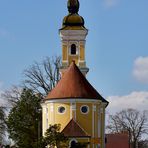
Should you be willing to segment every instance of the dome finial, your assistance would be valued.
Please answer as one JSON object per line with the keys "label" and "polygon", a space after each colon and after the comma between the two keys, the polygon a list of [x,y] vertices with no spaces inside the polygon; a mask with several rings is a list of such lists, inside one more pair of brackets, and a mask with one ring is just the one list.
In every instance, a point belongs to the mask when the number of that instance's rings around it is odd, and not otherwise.
{"label": "dome finial", "polygon": [[67,6],[68,8],[69,13],[73,13],[71,14],[75,13],[78,13],[79,9],[79,1],[77,0],[68,0]]}

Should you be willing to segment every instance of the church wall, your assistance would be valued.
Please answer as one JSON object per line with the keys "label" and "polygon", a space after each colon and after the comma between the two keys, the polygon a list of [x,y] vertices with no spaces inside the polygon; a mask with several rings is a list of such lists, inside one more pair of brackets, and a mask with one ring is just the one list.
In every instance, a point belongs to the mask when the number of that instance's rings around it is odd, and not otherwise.
{"label": "church wall", "polygon": [[[76,106],[77,110],[76,111],[76,119],[77,121],[90,136],[92,133],[92,104],[90,103],[77,103]],[[89,112],[86,114],[82,114],[80,110],[82,105],[87,105],[89,108]]]}
{"label": "church wall", "polygon": [[62,50],[63,50],[62,53],[62,59],[63,61],[67,61],[68,59],[67,58],[68,56],[67,45],[63,45]]}
{"label": "church wall", "polygon": [[[56,103],[54,104],[55,112],[54,111],[55,122],[53,122],[59,124],[60,122],[61,126],[61,132],[69,122],[70,120],[70,103]],[[58,112],[58,108],[62,106],[65,107],[66,111],[65,109],[65,113],[62,113],[62,114]]]}
{"label": "church wall", "polygon": [[78,55],[69,55],[68,60],[69,61],[69,65],[73,62],[71,61],[75,61],[75,62],[78,66]]}
{"label": "church wall", "polygon": [[[67,100],[56,101],[50,102],[43,105],[42,104],[43,110],[43,135],[47,128],[48,128],[49,124],[53,125],[54,124],[61,124],[61,132],[73,117],[77,122],[84,130],[87,134],[91,136],[90,143],[90,148],[92,148],[98,145],[98,143],[101,143],[101,148],[104,148],[104,139],[105,119],[105,107],[97,101],[91,102],[86,100],[86,101],[77,100],[76,103],[74,100],[70,99],[69,100],[65,99]],[[85,105],[89,107],[89,112],[86,114],[82,113],[81,111],[81,107]],[[62,106],[66,109],[64,113],[60,114],[58,111],[58,108]],[[79,138],[78,142],[82,141],[89,142],[84,138]]]}
{"label": "church wall", "polygon": [[81,42],[80,47],[80,60],[83,61],[85,60],[85,54],[84,49],[85,49],[83,44]]}

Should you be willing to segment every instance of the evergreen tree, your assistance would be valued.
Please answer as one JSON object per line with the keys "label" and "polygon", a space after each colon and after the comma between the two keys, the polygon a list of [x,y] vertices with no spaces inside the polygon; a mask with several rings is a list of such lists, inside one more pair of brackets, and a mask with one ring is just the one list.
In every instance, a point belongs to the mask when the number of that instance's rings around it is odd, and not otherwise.
{"label": "evergreen tree", "polygon": [[67,143],[66,143],[68,139],[67,140],[67,136],[66,138],[63,133],[60,132],[60,124],[53,124],[55,125],[50,125],[45,134],[44,142],[46,143],[46,147],[48,145],[49,147],[53,147],[56,146],[58,148],[65,148],[67,147]]}
{"label": "evergreen tree", "polygon": [[40,97],[36,96],[33,92],[33,91],[28,89],[24,89],[20,97],[20,100],[17,101],[16,104],[11,110],[8,116],[7,122],[8,130],[9,135],[19,148],[35,148],[35,145],[39,139],[41,130],[38,129],[40,129],[41,115]]}
{"label": "evergreen tree", "polygon": [[4,108],[2,107],[0,107],[0,146],[3,142],[3,139],[5,131],[5,115]]}

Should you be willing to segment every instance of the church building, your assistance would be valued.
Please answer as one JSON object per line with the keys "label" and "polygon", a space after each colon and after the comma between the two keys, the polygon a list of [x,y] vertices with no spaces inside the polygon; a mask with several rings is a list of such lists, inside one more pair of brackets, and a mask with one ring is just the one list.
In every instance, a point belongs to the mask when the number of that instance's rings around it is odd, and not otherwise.
{"label": "church building", "polygon": [[105,148],[105,110],[108,104],[108,103],[95,89],[88,81],[86,78],[86,76],[89,70],[86,65],[85,52],[85,46],[86,38],[88,31],[84,25],[84,21],[83,17],[78,14],[79,9],[79,5],[80,5],[78,0],[68,0],[67,6],[69,14],[64,17],[62,27],[59,31],[61,39],[62,45],[62,65],[60,69],[62,75],[61,79],[55,87],[47,96],[43,101],[42,105],[43,115],[43,119],[42,123],[43,127],[43,136],[50,124],[52,125],[57,124],[61,124],[61,132],[63,132],[65,136],[67,136],[69,140],[69,148],[74,143],[80,142],[84,142],[89,143],[87,148]]}

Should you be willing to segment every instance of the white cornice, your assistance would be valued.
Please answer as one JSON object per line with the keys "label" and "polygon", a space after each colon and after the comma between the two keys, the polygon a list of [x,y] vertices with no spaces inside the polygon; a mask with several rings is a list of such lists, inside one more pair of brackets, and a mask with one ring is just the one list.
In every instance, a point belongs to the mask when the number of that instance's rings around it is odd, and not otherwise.
{"label": "white cornice", "polygon": [[61,30],[60,32],[60,36],[62,40],[83,40],[81,41],[85,40],[86,37],[88,33],[88,30]]}
{"label": "white cornice", "polygon": [[70,102],[75,103],[82,103],[86,102],[89,103],[93,103],[100,104],[101,102],[101,100],[95,99],[82,99],[73,98],[69,99],[61,99],[47,100],[43,103],[45,104],[52,103],[72,103]]}

